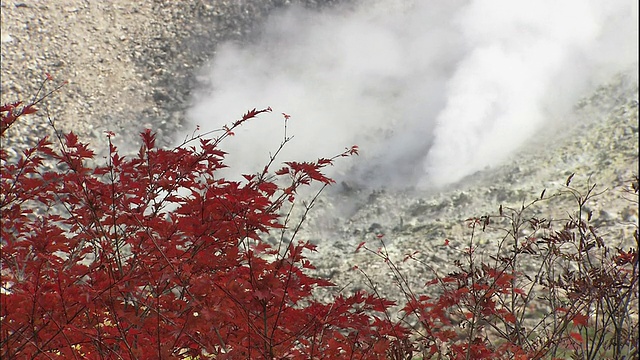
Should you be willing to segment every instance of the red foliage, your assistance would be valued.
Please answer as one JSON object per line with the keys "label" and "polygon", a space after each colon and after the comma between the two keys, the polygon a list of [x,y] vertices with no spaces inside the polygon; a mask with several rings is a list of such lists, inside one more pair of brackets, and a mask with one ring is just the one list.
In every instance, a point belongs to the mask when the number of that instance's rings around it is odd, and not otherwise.
{"label": "red foliage", "polygon": [[[155,136],[149,129],[141,134],[142,145],[136,157],[122,157],[111,143],[106,165],[91,166],[95,153],[73,133],[60,136],[57,149],[47,138],[25,151],[20,159],[10,159],[2,149],[2,233],[1,358],[165,359],[213,355],[217,359],[255,358],[330,359],[384,359],[390,346],[407,335],[405,329],[380,316],[392,303],[362,292],[327,304],[313,300],[312,289],[332,285],[327,281],[309,276],[301,269],[314,267],[304,256],[304,251],[314,251],[314,245],[291,242],[280,252],[261,239],[269,231],[283,228],[278,210],[287,202],[294,200],[297,187],[315,182],[332,183],[321,171],[334,159],[300,163],[289,162],[273,176],[246,176],[246,182],[233,182],[217,176],[225,155],[218,147],[221,140],[231,135],[236,127],[266,110],[251,110],[215,139],[193,138],[199,146],[182,146],[167,150],[155,148]],[[35,106],[17,103],[2,106],[2,134],[21,116],[35,111]],[[276,177],[288,176],[287,187],[279,186]],[[356,153],[358,148],[350,148],[338,157]],[[114,133],[106,133],[110,142]]]}
{"label": "red foliage", "polygon": [[[260,114],[273,110],[249,110],[242,118],[220,130],[218,138],[193,137],[174,149],[156,149],[156,137],[149,129],[141,133],[141,148],[135,157],[122,157],[111,141],[115,134],[106,131],[109,147],[106,164],[95,166],[95,153],[74,134],[57,135],[58,147],[45,138],[13,159],[1,148],[1,224],[0,357],[10,359],[165,359],[170,358],[269,359],[411,359],[416,352],[425,359],[539,359],[569,351],[582,358],[596,358],[603,354],[638,354],[630,339],[637,338],[638,326],[628,320],[637,315],[638,249],[610,251],[593,226],[580,213],[556,231],[548,220],[533,217],[522,222],[522,212],[536,201],[520,210],[499,206],[499,215],[467,218],[472,240],[462,248],[465,263],[454,259],[455,271],[442,276],[414,252],[403,257],[423,264],[436,275],[425,283],[430,296],[415,293],[386,250],[383,233],[373,234],[381,246],[373,251],[362,241],[357,247],[383,259],[405,299],[401,322],[393,322],[388,310],[396,304],[381,297],[367,274],[374,295],[362,292],[320,303],[312,296],[315,288],[332,286],[331,282],[311,276],[303,270],[315,268],[304,254],[316,248],[307,242],[281,240],[276,247],[262,240],[271,231],[283,232],[289,223],[280,216],[282,207],[295,201],[299,187],[311,184],[330,185],[334,181],[322,173],[336,158],[359,154],[356,145],[336,156],[311,162],[289,162],[272,172],[275,154],[259,174],[244,175],[242,183],[218,177],[226,153],[218,148],[221,141],[234,135],[234,129]],[[495,228],[498,219],[512,225],[491,262],[477,260],[479,245],[473,241],[475,231]],[[18,102],[2,106],[1,136],[23,116],[34,113],[39,100],[28,105]],[[522,263],[540,261],[535,280],[523,270]],[[569,189],[582,210],[595,186],[584,195]],[[540,304],[548,304],[553,313],[539,311],[525,314]],[[531,235],[520,235],[523,226],[531,226]],[[455,242],[445,238],[443,246],[454,249]],[[401,324],[413,322],[411,332]],[[287,134],[276,155],[288,140]]]}

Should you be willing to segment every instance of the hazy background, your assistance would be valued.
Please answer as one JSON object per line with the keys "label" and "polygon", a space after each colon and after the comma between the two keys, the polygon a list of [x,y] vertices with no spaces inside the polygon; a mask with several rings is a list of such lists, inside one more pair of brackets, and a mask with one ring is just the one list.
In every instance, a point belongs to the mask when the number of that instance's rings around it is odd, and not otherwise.
{"label": "hazy background", "polygon": [[290,114],[288,134],[295,136],[279,160],[308,160],[331,156],[354,144],[360,145],[361,158],[339,162],[331,176],[370,186],[429,188],[449,184],[477,171],[502,162],[531,136],[545,136],[545,126],[564,119],[576,100],[618,72],[631,71],[637,77],[638,55],[638,2],[630,0],[591,1],[587,0],[541,1],[482,0],[472,1],[405,1],[377,0],[321,12],[292,8],[272,15],[256,39],[248,44],[224,44],[218,47],[213,63],[201,70],[202,88],[194,90],[193,105],[188,115],[192,125],[200,125],[203,130],[215,129],[236,119],[249,109],[272,107],[274,112],[245,125],[222,148],[229,152],[227,163],[237,172],[257,172],[267,162],[269,151],[275,151],[283,136],[283,112]]}

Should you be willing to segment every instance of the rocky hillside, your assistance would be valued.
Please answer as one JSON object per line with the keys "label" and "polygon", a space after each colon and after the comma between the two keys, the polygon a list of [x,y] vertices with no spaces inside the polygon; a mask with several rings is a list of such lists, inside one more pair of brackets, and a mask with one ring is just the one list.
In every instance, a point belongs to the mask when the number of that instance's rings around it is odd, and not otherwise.
{"label": "rocky hillside", "polygon": [[[0,4],[2,72],[0,94],[2,103],[31,98],[36,94],[47,72],[57,80],[56,85],[68,80],[67,85],[53,95],[44,104],[59,128],[64,131],[72,130],[100,146],[105,147],[103,132],[110,129],[120,137],[120,144],[125,144],[136,137],[139,131],[152,126],[164,144],[173,142],[172,136],[185,120],[184,111],[188,106],[190,90],[195,87],[197,70],[215,53],[215,45],[222,41],[246,39],[257,25],[274,9],[294,3],[314,8],[331,5],[334,0],[245,0],[241,1],[207,0],[182,1],[160,0],[127,1],[121,0],[98,2],[78,0],[40,1],[3,0]],[[34,117],[24,126],[12,130],[5,144],[9,149],[13,143],[32,142],[49,131],[44,110],[39,117]]]}
{"label": "rocky hillside", "polygon": [[[373,249],[380,247],[380,235],[392,259],[400,263],[414,286],[419,287],[431,276],[430,270],[414,261],[402,262],[405,255],[417,252],[420,260],[442,271],[462,256],[471,236],[466,219],[486,215],[497,215],[500,207],[518,209],[539,198],[544,190],[545,196],[566,191],[566,179],[574,173],[570,186],[584,194],[595,183],[597,192],[601,192],[583,211],[592,211],[594,224],[598,225],[609,245],[626,247],[634,245],[633,232],[638,225],[638,198],[630,193],[633,181],[638,173],[638,82],[633,75],[620,75],[577,104],[570,122],[562,122],[541,132],[502,166],[477,173],[450,188],[432,192],[371,190],[344,190],[329,194],[312,211],[305,236],[319,243],[320,273],[349,288],[358,288],[366,282],[358,272],[352,269],[356,265],[381,284],[381,291],[389,296],[394,294],[386,265],[379,259],[365,252],[353,253],[358,244],[364,241]],[[539,202],[523,215],[562,220],[580,210],[574,198],[566,194],[552,200]],[[475,241],[487,255],[494,250],[505,232],[476,233]]]}
{"label": "rocky hillside", "polygon": [[[189,104],[189,92],[197,83],[196,70],[215,54],[215,45],[222,40],[243,40],[273,8],[296,2],[315,7],[330,5],[332,1],[245,0],[241,1],[204,0],[188,1],[150,0],[132,2],[122,0],[102,2],[63,0],[53,2],[1,0],[2,61],[1,98],[2,103],[29,98],[36,93],[46,72],[52,74],[56,83],[66,80],[70,83],[51,96],[42,112],[27,123],[13,128],[2,145],[11,152],[21,144],[30,143],[48,132],[47,114],[62,131],[73,130],[100,147],[105,147],[103,131],[114,130],[124,145],[142,128],[150,126],[159,131],[159,136],[166,145],[184,121],[184,110]],[[320,274],[350,288],[362,287],[363,281],[352,268],[357,265],[383,284],[387,294],[393,294],[384,264],[369,254],[353,252],[360,242],[367,241],[375,249],[381,235],[393,257],[401,260],[405,254],[419,251],[425,262],[438,266],[451,263],[462,251],[470,235],[464,219],[496,212],[500,206],[517,208],[539,197],[544,189],[548,195],[561,190],[568,176],[575,173],[572,183],[576,188],[585,189],[594,182],[605,192],[590,207],[611,242],[631,241],[630,233],[638,223],[638,206],[625,191],[638,171],[638,73],[619,75],[577,104],[571,121],[563,121],[542,131],[502,166],[477,173],[449,188],[429,192],[365,189],[339,184],[318,201],[299,237],[319,244],[319,253],[314,256]],[[566,196],[561,200],[540,203],[534,211],[544,217],[563,218],[576,207]],[[408,263],[404,268],[417,284],[424,283],[425,270]],[[477,240],[490,246],[500,234],[486,234]]]}

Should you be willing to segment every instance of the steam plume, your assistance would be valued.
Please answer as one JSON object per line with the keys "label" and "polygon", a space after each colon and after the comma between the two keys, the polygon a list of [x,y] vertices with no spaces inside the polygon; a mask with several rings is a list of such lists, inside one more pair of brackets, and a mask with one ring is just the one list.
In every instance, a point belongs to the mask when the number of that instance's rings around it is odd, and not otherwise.
{"label": "steam plume", "polygon": [[200,74],[208,85],[197,92],[189,115],[192,122],[206,129],[220,128],[250,108],[271,106],[276,113],[243,126],[224,147],[230,154],[227,162],[244,173],[259,171],[283,137],[282,111],[292,115],[287,131],[294,137],[280,160],[309,160],[332,155],[353,144],[360,145],[362,156],[353,163],[336,168],[333,176],[373,186],[410,186],[431,187],[449,184],[486,167],[494,166],[504,160],[550,121],[557,121],[581,96],[616,73],[637,69],[638,63],[638,2],[625,0],[550,0],[528,1],[494,0],[451,1],[404,1],[380,0],[320,12],[295,7],[272,15],[256,39],[245,46],[230,43],[219,46],[213,62]]}

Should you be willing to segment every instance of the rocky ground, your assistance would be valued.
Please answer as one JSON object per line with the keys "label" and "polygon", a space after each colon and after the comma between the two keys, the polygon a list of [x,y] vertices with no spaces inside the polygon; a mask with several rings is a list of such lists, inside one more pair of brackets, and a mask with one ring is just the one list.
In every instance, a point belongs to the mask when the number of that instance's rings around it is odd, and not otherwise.
{"label": "rocky ground", "polygon": [[[555,219],[559,229],[566,219],[580,210],[575,198],[567,193],[566,180],[573,174],[570,186],[585,195],[589,186],[596,185],[595,192],[600,193],[582,209],[584,213],[593,212],[592,224],[597,226],[609,246],[627,248],[636,244],[632,234],[638,225],[638,194],[633,195],[632,184],[638,173],[638,85],[636,77],[621,75],[602,87],[576,105],[571,124],[545,130],[502,166],[474,174],[455,186],[435,192],[368,190],[335,193],[320,201],[309,216],[309,225],[302,235],[320,244],[317,258],[322,260],[319,273],[348,288],[355,289],[367,283],[355,266],[364,269],[370,277],[381,285],[379,291],[391,298],[398,294],[387,267],[382,260],[364,251],[353,252],[363,240],[375,251],[383,240],[390,258],[401,266],[411,285],[420,290],[432,276],[431,269],[415,261],[402,262],[406,255],[417,252],[416,258],[443,273],[452,270],[453,261],[462,258],[472,236],[466,218],[499,215],[499,206],[517,210],[539,198],[544,190],[546,201],[539,202],[524,212],[522,216]],[[494,254],[505,231],[476,232],[474,239],[484,256]],[[352,209],[346,216],[340,209],[340,203],[352,203]],[[551,199],[551,195],[559,193],[565,194]],[[531,271],[537,269],[532,262]]]}
{"label": "rocky ground", "polygon": [[[68,80],[67,85],[51,96],[45,107],[60,129],[64,131],[74,130],[78,135],[105,147],[103,131],[110,130],[120,136],[120,144],[125,144],[141,130],[152,125],[165,145],[173,141],[171,137],[184,121],[184,110],[189,106],[189,95],[196,82],[196,72],[215,52],[216,43],[226,40],[242,41],[249,38],[253,29],[274,9],[296,3],[311,7],[329,6],[334,0],[244,0],[240,1],[210,0],[177,1],[165,0],[128,1],[124,0],[98,2],[82,0],[36,1],[1,0],[2,77],[0,102],[4,103],[33,98],[45,77],[48,72],[57,80],[49,88]],[[28,123],[14,129],[4,141],[9,149],[13,143],[30,143],[49,131],[44,110],[39,117],[32,117]]]}
{"label": "rocky ground", "polygon": [[[143,128],[151,126],[158,131],[162,143],[167,144],[183,123],[191,89],[197,84],[196,70],[215,54],[215,47],[221,40],[247,40],[255,26],[273,9],[296,2],[315,7],[331,5],[332,1],[243,0],[239,1],[207,0],[180,1],[160,0],[92,2],[84,0],[34,1],[1,0],[1,36],[2,54],[1,103],[34,97],[48,72],[56,79],[46,89],[68,80],[67,85],[48,99],[39,115],[12,129],[2,146],[10,152],[50,132],[47,115],[61,131],[73,130],[99,147],[105,148],[103,131],[116,131],[123,145]],[[630,233],[638,223],[638,204],[625,191],[638,171],[638,83],[635,75],[614,78],[576,106],[574,127],[548,128],[503,166],[475,174],[454,187],[437,192],[394,191],[341,188],[340,184],[317,204],[299,238],[319,243],[319,253],[314,256],[320,274],[352,289],[362,286],[363,280],[352,268],[356,264],[382,283],[383,294],[394,294],[385,264],[369,254],[353,252],[360,242],[366,241],[376,249],[381,234],[393,259],[401,260],[405,254],[419,251],[422,260],[437,267],[449,264],[460,254],[471,236],[464,219],[497,212],[500,205],[517,208],[539,197],[543,189],[548,194],[562,190],[566,177],[575,172],[572,185],[585,190],[589,182],[599,184],[598,189],[609,189],[590,206],[611,242],[631,241]],[[533,211],[541,216],[563,218],[576,209],[569,199],[540,203]],[[408,263],[404,269],[415,285],[423,283],[428,273],[417,264]],[[488,234],[476,239],[481,243],[492,245],[500,234]],[[352,204],[346,212],[344,203]]]}

